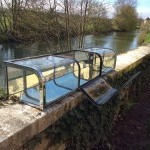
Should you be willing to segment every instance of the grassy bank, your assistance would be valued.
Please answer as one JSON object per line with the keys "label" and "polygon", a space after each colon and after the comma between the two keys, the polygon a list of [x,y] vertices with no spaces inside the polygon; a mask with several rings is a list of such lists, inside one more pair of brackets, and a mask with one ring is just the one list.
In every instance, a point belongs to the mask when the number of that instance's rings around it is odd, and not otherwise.
{"label": "grassy bank", "polygon": [[150,33],[148,33],[145,38],[145,43],[150,43]]}
{"label": "grassy bank", "polygon": [[140,27],[141,31],[138,41],[139,44],[142,45],[146,45],[150,43],[150,21],[148,21],[145,23]]}

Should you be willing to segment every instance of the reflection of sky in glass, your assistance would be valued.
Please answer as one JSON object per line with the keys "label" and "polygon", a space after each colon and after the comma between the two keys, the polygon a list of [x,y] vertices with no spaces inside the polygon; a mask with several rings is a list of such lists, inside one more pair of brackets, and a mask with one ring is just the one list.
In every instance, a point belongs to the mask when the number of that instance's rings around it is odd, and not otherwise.
{"label": "reflection of sky in glass", "polygon": [[43,69],[53,68],[58,66],[63,65],[70,63],[74,62],[73,61],[73,60],[66,58],[64,58],[66,59],[57,57],[51,56],[44,56],[46,57],[32,58],[34,59],[28,58],[30,59],[21,60],[13,62],[13,63],[29,67],[40,69],[40,70]]}
{"label": "reflection of sky in glass", "polygon": [[83,50],[87,51],[97,53],[101,55],[102,56],[106,55],[105,56],[108,54],[109,55],[113,55],[111,56],[115,55],[114,51],[111,50],[106,48],[107,49],[101,48],[90,48],[86,49]]}

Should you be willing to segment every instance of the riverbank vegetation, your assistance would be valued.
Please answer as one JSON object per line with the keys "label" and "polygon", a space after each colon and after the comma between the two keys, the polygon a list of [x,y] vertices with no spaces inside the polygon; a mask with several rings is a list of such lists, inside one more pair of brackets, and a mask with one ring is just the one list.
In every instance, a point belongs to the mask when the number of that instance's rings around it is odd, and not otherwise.
{"label": "riverbank vegetation", "polygon": [[114,18],[109,18],[108,12],[112,10],[110,9],[111,5],[103,2],[105,1],[89,0],[61,0],[63,1],[55,0],[10,0],[1,1],[0,4],[0,41],[24,41],[42,39],[50,41],[53,40],[58,40],[58,44],[62,39],[66,38],[68,48],[71,49],[71,37],[76,37],[78,40],[78,46],[83,48],[83,42],[85,34],[95,34],[103,32],[109,32],[114,30],[121,31],[130,31],[135,29],[137,25],[138,19],[138,15],[136,11],[136,7],[137,1],[135,0],[116,0],[114,7],[115,9]]}
{"label": "riverbank vegetation", "polygon": [[5,100],[7,98],[7,94],[5,92],[1,87],[0,90],[0,101]]}
{"label": "riverbank vegetation", "polygon": [[145,45],[149,43],[150,43],[150,20],[147,20],[146,22],[142,24],[140,30],[141,28],[141,31],[138,42],[140,45],[144,44]]}
{"label": "riverbank vegetation", "polygon": [[4,89],[0,88],[0,108],[8,105],[12,105],[19,102],[19,98],[18,97],[14,95],[8,96]]}
{"label": "riverbank vegetation", "polygon": [[138,22],[138,15],[136,10],[137,2],[133,0],[130,1],[126,0],[128,1],[121,0],[117,0],[115,4],[115,8],[116,12],[115,10],[114,21],[114,28],[119,31],[130,31],[135,30],[136,27]]}

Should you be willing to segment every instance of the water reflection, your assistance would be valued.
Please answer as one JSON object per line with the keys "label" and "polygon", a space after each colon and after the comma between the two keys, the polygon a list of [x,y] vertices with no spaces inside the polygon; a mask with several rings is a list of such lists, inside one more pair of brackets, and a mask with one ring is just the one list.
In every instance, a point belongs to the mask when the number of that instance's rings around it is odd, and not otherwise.
{"label": "water reflection", "polygon": [[[5,83],[4,82],[5,73],[4,68],[4,61],[7,60],[26,57],[33,56],[37,55],[50,53],[51,54],[67,50],[66,48],[65,41],[63,41],[60,43],[59,44],[55,41],[52,42],[48,41],[41,41],[43,42],[25,43],[20,44],[18,43],[11,43],[0,45],[0,87],[4,87]],[[93,35],[89,35],[85,36],[84,43],[84,47],[98,47],[96,46],[111,48],[115,49],[118,52],[116,53],[121,53],[135,48],[138,46],[137,43],[138,39],[139,31],[135,31],[137,32],[125,33],[117,33],[115,32],[107,34]],[[72,48],[74,49],[78,48],[78,42],[76,38],[73,38],[72,41]]]}
{"label": "water reflection", "polygon": [[126,33],[120,33],[114,32],[110,34],[102,35],[92,36],[94,35],[88,36],[86,36],[85,39],[85,45],[84,43],[85,47],[93,46],[91,47],[99,46],[104,47],[111,48],[115,49],[118,53],[126,52],[125,51],[133,49],[137,47],[139,33],[137,30],[136,32]]}

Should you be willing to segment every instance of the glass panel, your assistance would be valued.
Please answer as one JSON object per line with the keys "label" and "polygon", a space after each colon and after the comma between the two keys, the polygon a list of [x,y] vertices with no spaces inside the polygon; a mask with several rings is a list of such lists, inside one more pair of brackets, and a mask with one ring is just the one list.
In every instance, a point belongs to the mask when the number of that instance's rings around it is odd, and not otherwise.
{"label": "glass panel", "polygon": [[[70,90],[60,86],[53,81],[55,80],[51,80],[45,83],[47,84],[45,84],[46,90],[46,103],[48,103],[52,102],[65,95],[69,93],[70,92],[72,91]],[[57,82],[61,81],[59,79],[61,78],[57,78]]]}
{"label": "glass panel", "polygon": [[21,93],[20,99],[26,102],[31,103],[36,105],[40,105],[39,104],[41,98],[42,101],[43,97],[40,97],[40,93],[39,80],[36,74],[31,71],[24,70],[24,89]]}
{"label": "glass panel", "polygon": [[95,54],[87,52],[83,52],[77,51],[75,53],[75,59],[79,62],[81,70],[81,78],[82,80],[86,80],[88,81],[93,79],[100,74],[100,58]]}
{"label": "glass panel", "polygon": [[25,59],[12,62],[19,65],[20,65],[29,67],[38,69],[38,70],[43,72],[53,68],[62,64],[63,64],[67,63],[71,61],[70,59],[61,58],[53,56],[41,56],[37,57],[29,58]]}
{"label": "glass panel", "polygon": [[13,67],[7,67],[8,82],[8,86],[9,94],[13,94],[23,90],[24,89],[24,85],[23,82],[24,84],[23,79],[23,71],[22,69],[18,69]]}
{"label": "glass panel", "polygon": [[38,84],[37,86],[35,86],[31,88],[29,88],[21,92],[20,97],[20,98],[22,101],[36,105],[40,105],[40,92]]}
{"label": "glass panel", "polygon": [[[78,66],[75,62],[71,62],[73,63],[65,64],[63,66],[55,68],[55,77],[54,81],[55,80],[54,82],[59,86],[61,86],[65,88],[70,90],[74,90],[74,89],[78,88],[78,79],[79,81],[78,70],[79,70]],[[78,74],[75,77],[74,73]],[[77,67],[74,67],[75,66]]]}
{"label": "glass panel", "polygon": [[[92,52],[100,54],[102,57],[103,61],[102,74],[106,73],[113,69],[114,69],[116,60],[116,56],[115,51],[112,50],[107,48],[91,48],[87,49],[82,49],[89,52]],[[96,64],[100,63],[99,62],[99,59],[96,58]]]}
{"label": "glass panel", "polygon": [[105,56],[103,60],[103,68],[114,68],[115,61],[115,57],[113,56]]}
{"label": "glass panel", "polygon": [[[54,67],[55,65],[54,69],[50,70],[50,76],[52,76],[54,77],[49,79],[51,80],[47,80],[46,85],[45,83],[46,91],[46,103],[52,102],[57,99],[68,94],[69,93],[73,90],[77,88],[78,88],[78,78],[79,80],[78,73],[79,69],[75,61],[71,59],[67,58],[60,58],[61,61],[59,63],[57,58],[58,57],[54,57],[53,59]],[[75,71],[77,74],[77,76],[74,75]],[[74,67],[75,65],[76,67],[76,68]]]}
{"label": "glass panel", "polygon": [[[83,51],[75,50],[73,51],[64,53],[57,55],[60,56],[64,56],[64,57],[66,56],[70,58],[74,59],[79,63],[81,71],[80,74],[80,85],[82,85],[90,80],[95,78],[96,77],[100,75],[100,59],[98,55],[96,54],[91,53],[88,51]],[[74,66],[74,74],[78,79],[78,67],[76,63]]]}

